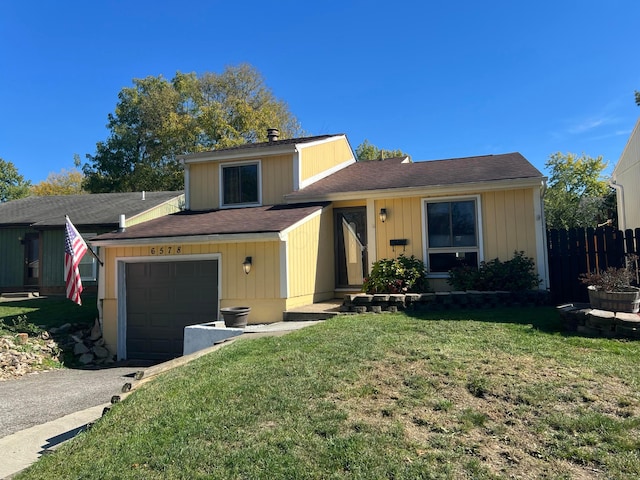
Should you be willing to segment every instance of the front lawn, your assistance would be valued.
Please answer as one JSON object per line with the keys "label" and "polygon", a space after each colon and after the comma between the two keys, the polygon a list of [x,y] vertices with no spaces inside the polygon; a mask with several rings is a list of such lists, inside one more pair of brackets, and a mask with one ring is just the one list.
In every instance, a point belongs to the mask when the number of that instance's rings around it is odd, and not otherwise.
{"label": "front lawn", "polygon": [[79,323],[91,326],[97,316],[96,295],[84,294],[82,299],[84,304],[80,306],[65,297],[57,296],[0,302],[0,319],[5,324],[11,326],[15,322],[24,321],[18,317],[24,317],[27,322],[35,326],[40,326],[44,329],[61,326],[67,323]]}
{"label": "front lawn", "polygon": [[567,336],[558,331],[559,319],[553,307],[426,313],[415,316],[393,314],[344,316],[283,336],[239,341],[166,374],[140,388],[83,434],[44,458],[18,478],[110,478],[361,479],[474,478],[638,478],[640,474],[640,342]]}

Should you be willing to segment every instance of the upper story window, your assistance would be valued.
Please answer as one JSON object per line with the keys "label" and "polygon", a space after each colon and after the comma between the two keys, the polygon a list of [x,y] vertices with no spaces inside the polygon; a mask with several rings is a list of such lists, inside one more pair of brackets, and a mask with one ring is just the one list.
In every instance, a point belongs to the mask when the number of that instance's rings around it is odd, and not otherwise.
{"label": "upper story window", "polygon": [[427,242],[427,269],[430,274],[445,274],[452,268],[461,264],[473,266],[478,266],[480,258],[480,247],[478,198],[473,197],[453,201],[447,200],[425,201]]}
{"label": "upper story window", "polygon": [[261,201],[260,176],[260,162],[252,162],[250,163],[241,163],[225,164],[221,165],[221,207],[236,206],[249,206],[260,205]]}

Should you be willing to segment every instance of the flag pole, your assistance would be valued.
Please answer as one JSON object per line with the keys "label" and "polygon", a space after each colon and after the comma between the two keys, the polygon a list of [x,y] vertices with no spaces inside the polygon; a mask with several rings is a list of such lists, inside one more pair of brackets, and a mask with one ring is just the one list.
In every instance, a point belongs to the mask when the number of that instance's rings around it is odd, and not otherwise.
{"label": "flag pole", "polygon": [[[89,252],[91,253],[100,264],[100,266],[104,266],[103,262],[101,260],[89,245],[85,243]],[[69,219],[68,215],[65,215],[65,220]]]}

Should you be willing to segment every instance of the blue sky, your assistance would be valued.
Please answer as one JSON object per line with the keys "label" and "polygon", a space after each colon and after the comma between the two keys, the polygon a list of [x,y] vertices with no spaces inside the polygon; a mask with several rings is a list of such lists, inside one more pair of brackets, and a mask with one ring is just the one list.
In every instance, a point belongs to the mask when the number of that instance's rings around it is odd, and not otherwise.
{"label": "blue sky", "polygon": [[169,79],[177,72],[220,72],[227,66],[248,62],[259,70],[276,96],[285,101],[308,134],[346,133],[354,149],[366,139],[380,148],[404,150],[416,161],[519,151],[546,175],[544,165],[549,155],[557,151],[603,155],[613,168],[640,113],[632,94],[640,88],[638,25],[640,4],[637,0],[473,1],[288,1],[273,2],[239,1],[74,1],[56,2],[27,0],[0,2],[0,158],[13,162],[24,177],[37,184],[50,173],[72,168],[74,154],[94,154],[96,142],[107,139],[107,115],[115,110],[118,93],[135,78],[162,75]]}

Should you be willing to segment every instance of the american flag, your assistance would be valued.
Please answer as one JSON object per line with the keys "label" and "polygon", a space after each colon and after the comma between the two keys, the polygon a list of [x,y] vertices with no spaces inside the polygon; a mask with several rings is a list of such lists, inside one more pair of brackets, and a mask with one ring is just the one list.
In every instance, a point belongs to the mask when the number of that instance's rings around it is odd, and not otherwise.
{"label": "american flag", "polygon": [[68,217],[66,217],[65,242],[65,254],[64,265],[66,288],[66,294],[69,299],[80,305],[82,304],[80,295],[83,289],[79,270],[78,266],[82,258],[87,251],[87,246],[80,234],[79,234]]}

